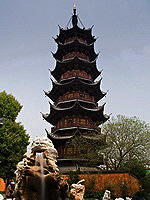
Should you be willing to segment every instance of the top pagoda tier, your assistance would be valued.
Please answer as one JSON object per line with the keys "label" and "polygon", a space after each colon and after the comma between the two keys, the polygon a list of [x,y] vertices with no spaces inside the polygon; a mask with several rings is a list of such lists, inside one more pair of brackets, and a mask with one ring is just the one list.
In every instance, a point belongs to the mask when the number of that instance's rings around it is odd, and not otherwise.
{"label": "top pagoda tier", "polygon": [[78,16],[76,14],[76,8],[73,9],[74,13],[72,17],[72,23],[73,27],[69,29],[64,29],[60,27],[59,31],[59,35],[56,36],[58,37],[54,40],[58,43],[60,43],[64,44],[76,39],[77,39],[81,42],[86,44],[89,45],[95,42],[96,41],[95,36],[92,36],[92,28],[87,29],[83,28],[81,29],[78,25]]}

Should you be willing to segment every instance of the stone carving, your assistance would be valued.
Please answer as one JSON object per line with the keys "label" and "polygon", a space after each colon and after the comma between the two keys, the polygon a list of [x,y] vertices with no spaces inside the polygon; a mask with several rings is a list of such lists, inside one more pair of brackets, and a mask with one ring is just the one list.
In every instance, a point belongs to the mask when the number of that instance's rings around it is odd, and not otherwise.
{"label": "stone carving", "polygon": [[110,191],[108,190],[106,190],[102,199],[103,200],[109,200],[110,198]]}
{"label": "stone carving", "polygon": [[16,185],[14,195],[15,196],[20,200],[61,200],[65,199],[68,193],[68,186],[67,182],[58,175],[59,170],[56,164],[57,152],[57,151],[54,147],[54,146],[50,140],[46,138],[37,138],[32,144],[31,149],[31,153],[25,154],[23,159],[22,161],[18,163],[16,173]]}
{"label": "stone carving", "polygon": [[84,196],[85,190],[85,186],[81,184],[81,183],[85,181],[84,179],[80,181],[76,184],[72,184],[71,187],[71,189],[69,195],[69,199],[76,200],[82,200]]}

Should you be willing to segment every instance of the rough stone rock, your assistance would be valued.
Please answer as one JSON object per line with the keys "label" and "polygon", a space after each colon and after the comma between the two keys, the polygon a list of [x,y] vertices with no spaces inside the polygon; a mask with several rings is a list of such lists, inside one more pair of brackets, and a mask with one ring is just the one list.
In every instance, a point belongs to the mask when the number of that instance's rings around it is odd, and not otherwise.
{"label": "rough stone rock", "polygon": [[58,168],[56,164],[57,152],[52,143],[49,139],[45,138],[37,138],[33,143],[31,147],[31,152],[27,154],[24,155],[24,157],[22,161],[18,163],[16,173],[16,185],[14,195],[15,196],[20,200],[61,200],[65,199],[68,193],[68,188],[69,188],[67,183],[64,179],[59,176],[58,172],[59,172]]}

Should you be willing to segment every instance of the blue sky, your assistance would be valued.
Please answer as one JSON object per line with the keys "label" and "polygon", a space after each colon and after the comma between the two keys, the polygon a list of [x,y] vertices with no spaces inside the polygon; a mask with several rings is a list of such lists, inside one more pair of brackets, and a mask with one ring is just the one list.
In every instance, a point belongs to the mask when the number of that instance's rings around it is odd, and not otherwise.
{"label": "blue sky", "polygon": [[95,44],[95,51],[100,53],[97,62],[97,66],[99,70],[103,69],[102,77],[103,77],[101,88],[104,91],[110,90],[106,96],[99,104],[106,102],[105,113],[114,116],[121,114],[128,116],[136,116],[149,123],[150,117],[150,25],[150,1],[146,0],[85,0],[59,0],[55,1],[49,0],[12,0],[0,0],[0,91],[6,90],[7,93],[11,93],[20,101],[23,106],[22,110],[18,117],[17,121],[21,122],[24,126],[31,138],[38,136],[46,136],[45,128],[49,129],[50,127],[48,123],[42,119],[40,112],[49,113],[49,99],[44,95],[43,90],[47,91],[51,89],[50,75],[48,69],[53,69],[55,66],[55,61],[50,52],[56,52],[56,45],[52,37],[56,37],[58,33],[58,24],[62,27],[66,26],[71,16],[74,3],[77,5],[77,12],[84,26],[88,28],[94,25],[93,34],[98,38]]}

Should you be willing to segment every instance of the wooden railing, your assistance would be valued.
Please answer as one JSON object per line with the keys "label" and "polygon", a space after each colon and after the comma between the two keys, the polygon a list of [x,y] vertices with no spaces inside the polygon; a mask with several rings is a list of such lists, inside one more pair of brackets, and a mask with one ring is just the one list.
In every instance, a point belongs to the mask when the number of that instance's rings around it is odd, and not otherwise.
{"label": "wooden railing", "polygon": [[57,124],[56,126],[52,127],[52,132],[53,132],[58,129],[63,128],[77,127],[77,126],[86,128],[95,129],[97,128],[97,126],[95,122],[93,122],[89,119],[79,118],[75,118],[75,117],[73,118],[69,118],[60,120]]}
{"label": "wooden railing", "polygon": [[72,42],[76,40],[77,40],[82,43],[87,44],[87,41],[81,38],[76,37],[72,37],[67,39],[64,41],[64,44],[66,44],[70,42]]}
{"label": "wooden railing", "polygon": [[89,61],[89,57],[84,54],[80,52],[73,52],[69,53],[63,56],[62,61],[69,59],[69,58],[78,57],[85,60]]}
{"label": "wooden railing", "polygon": [[85,71],[75,70],[70,70],[72,71],[68,71],[61,75],[61,80],[66,79],[73,77],[79,77],[87,79],[91,79],[90,80],[92,79],[91,75],[87,74]]}
{"label": "wooden railing", "polygon": [[64,94],[64,95],[59,97],[57,101],[55,102],[55,106],[56,105],[60,102],[71,100],[76,99],[82,100],[90,102],[96,103],[96,101],[93,96],[88,95],[90,94],[84,93],[77,91],[78,92],[73,92]]}

